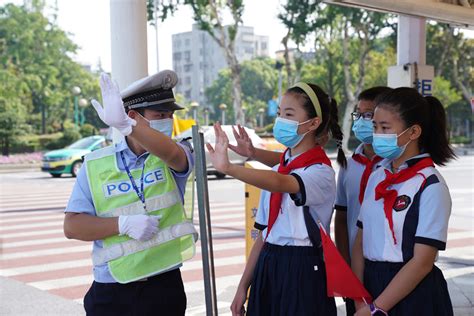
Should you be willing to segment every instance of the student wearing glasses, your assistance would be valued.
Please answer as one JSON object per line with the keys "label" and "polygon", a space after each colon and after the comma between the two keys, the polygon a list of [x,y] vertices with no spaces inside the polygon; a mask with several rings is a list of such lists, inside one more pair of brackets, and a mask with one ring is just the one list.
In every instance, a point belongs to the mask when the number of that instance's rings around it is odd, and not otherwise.
{"label": "student wearing glasses", "polygon": [[[356,149],[352,157],[348,158],[346,168],[339,169],[337,184],[337,192],[335,206],[336,211],[335,224],[335,236],[337,248],[345,260],[350,264],[351,250],[354,243],[357,231],[356,224],[368,179],[376,164],[382,159],[375,154],[372,145],[373,124],[372,122],[375,106],[375,99],[379,96],[392,90],[390,87],[377,86],[366,90],[360,93],[356,110],[352,115],[353,125],[352,129],[357,139],[362,142]],[[353,315],[355,311],[354,301],[346,299],[346,309],[347,315]]]}

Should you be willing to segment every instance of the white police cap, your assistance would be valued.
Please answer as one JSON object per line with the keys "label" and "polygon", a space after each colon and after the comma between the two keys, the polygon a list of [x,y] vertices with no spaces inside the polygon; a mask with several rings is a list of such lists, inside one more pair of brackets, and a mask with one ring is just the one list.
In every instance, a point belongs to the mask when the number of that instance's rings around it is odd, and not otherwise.
{"label": "white police cap", "polygon": [[176,86],[178,79],[176,73],[171,70],[164,70],[155,74],[136,81],[121,92],[121,96],[126,109],[151,108],[156,110],[171,111],[183,109],[180,105],[176,104],[172,88]]}

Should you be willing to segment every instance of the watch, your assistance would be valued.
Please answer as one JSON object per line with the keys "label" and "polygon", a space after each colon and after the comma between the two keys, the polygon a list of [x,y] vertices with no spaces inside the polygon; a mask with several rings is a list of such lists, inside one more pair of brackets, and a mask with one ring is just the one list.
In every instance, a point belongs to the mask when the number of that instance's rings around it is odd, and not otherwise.
{"label": "watch", "polygon": [[388,313],[385,311],[376,306],[375,303],[368,304],[370,309],[371,315],[376,316],[388,316]]}

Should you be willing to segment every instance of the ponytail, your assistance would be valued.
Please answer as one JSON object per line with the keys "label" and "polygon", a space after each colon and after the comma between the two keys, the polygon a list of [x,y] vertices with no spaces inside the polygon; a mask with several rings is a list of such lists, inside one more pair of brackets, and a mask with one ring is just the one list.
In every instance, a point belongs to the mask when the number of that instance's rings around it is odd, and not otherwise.
{"label": "ponytail", "polygon": [[337,103],[335,99],[329,97],[330,101],[330,110],[329,129],[331,133],[332,137],[335,141],[337,146],[337,161],[340,166],[344,168],[348,167],[345,155],[342,146],[343,134],[338,122],[338,108]]}
{"label": "ponytail", "polygon": [[428,134],[427,131],[423,131],[422,140],[422,147],[425,152],[429,153],[434,162],[438,165],[444,165],[451,159],[455,158],[456,156],[452,148],[449,143],[449,139],[446,121],[446,113],[442,104],[436,97],[428,96],[424,98],[428,105],[429,118],[430,130]]}

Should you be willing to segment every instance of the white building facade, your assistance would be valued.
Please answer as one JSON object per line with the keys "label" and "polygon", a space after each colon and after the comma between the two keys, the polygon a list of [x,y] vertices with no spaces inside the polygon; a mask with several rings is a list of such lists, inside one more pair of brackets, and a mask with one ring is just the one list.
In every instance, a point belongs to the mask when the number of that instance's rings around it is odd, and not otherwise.
{"label": "white building facade", "polygon": [[[182,94],[189,101],[196,101],[205,106],[206,104],[205,89],[211,85],[213,81],[217,79],[219,71],[228,67],[224,54],[222,49],[206,31],[201,31],[195,23],[191,32],[178,33],[172,36],[173,70],[177,73],[179,80],[174,92]],[[268,36],[255,35],[253,27],[244,26],[240,26],[238,30],[237,36],[235,44],[237,58],[239,62],[262,56],[269,56],[269,40]]]}

